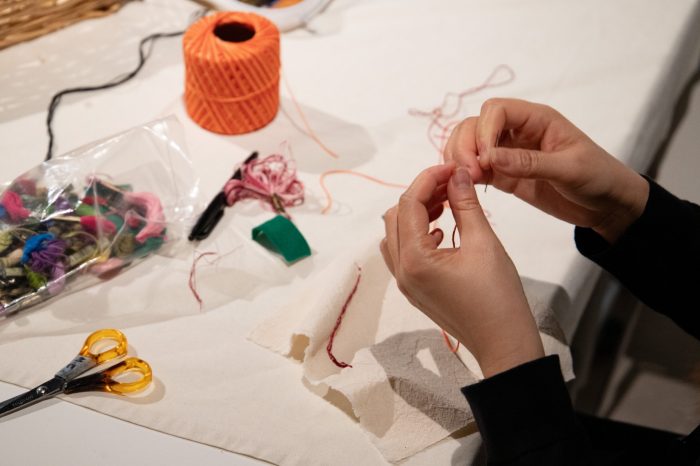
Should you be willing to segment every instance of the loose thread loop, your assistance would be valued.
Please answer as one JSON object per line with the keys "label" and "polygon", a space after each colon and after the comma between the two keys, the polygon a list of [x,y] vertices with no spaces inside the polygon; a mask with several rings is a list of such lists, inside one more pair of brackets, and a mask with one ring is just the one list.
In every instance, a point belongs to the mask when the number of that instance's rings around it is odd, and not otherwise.
{"label": "loose thread loop", "polygon": [[[423,111],[411,108],[408,113],[413,116],[430,117],[431,120],[427,130],[428,138],[431,144],[438,152],[440,161],[444,160],[444,147],[453,129],[459,124],[460,120],[454,118],[460,113],[463,100],[468,96],[488,88],[504,86],[514,81],[516,76],[514,70],[507,65],[501,64],[495,68],[482,84],[468,89],[460,93],[449,93],[445,95],[440,106],[428,111]],[[320,177],[319,181],[326,199],[326,204],[320,212],[324,215],[328,213],[333,204],[333,198],[325,183],[325,178],[330,175],[343,174],[357,176],[384,186],[406,189],[406,185],[383,181],[373,176],[354,171],[337,169],[324,172]],[[298,112],[302,119],[306,128],[305,133],[317,143],[325,152],[337,159],[337,154],[328,148],[312,130],[292,92],[286,78],[282,76],[286,87]],[[446,110],[452,98],[456,98],[457,102],[453,110],[449,112]],[[495,79],[504,72],[508,74],[504,79],[499,81]],[[435,135],[436,128],[439,134]]]}
{"label": "loose thread loop", "polygon": [[353,366],[347,363],[338,360],[333,354],[332,350],[334,339],[341,325],[343,318],[348,307],[359,286],[362,270],[360,266],[356,264],[357,272],[357,277],[353,288],[347,298],[336,321],[336,323],[331,333],[327,347],[326,346],[327,353],[331,361],[337,366],[341,368],[349,367],[352,368]]}
{"label": "loose thread loop", "polygon": [[[483,83],[459,93],[446,93],[440,106],[428,111],[413,109],[409,109],[409,115],[413,116],[430,118],[430,123],[427,132],[428,138],[432,146],[438,151],[441,162],[443,159],[444,147],[452,131],[461,120],[455,119],[461,110],[464,98],[479,92],[485,89],[490,88],[503,86],[513,82],[516,76],[514,70],[507,65],[501,64],[496,67]],[[449,112],[446,110],[452,98],[456,98],[456,102],[453,110]],[[496,81],[496,77],[503,72],[507,72],[507,76],[504,80]]]}

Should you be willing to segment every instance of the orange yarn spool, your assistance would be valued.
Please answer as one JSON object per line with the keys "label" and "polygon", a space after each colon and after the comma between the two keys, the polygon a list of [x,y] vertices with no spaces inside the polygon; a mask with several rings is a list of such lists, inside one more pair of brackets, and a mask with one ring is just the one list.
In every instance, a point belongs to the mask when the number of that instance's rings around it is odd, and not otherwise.
{"label": "orange yarn spool", "polygon": [[185,34],[183,40],[185,67],[185,103],[188,114],[201,127],[214,132],[228,135],[246,133],[263,127],[276,116],[279,106],[280,45],[279,31],[272,22],[256,14],[240,12],[221,12],[203,18],[190,27]]}

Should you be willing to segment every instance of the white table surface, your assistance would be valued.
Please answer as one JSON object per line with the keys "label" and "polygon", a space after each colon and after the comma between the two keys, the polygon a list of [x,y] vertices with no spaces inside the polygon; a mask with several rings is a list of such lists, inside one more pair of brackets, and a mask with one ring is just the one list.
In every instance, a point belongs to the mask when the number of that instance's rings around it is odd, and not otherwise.
{"label": "white table surface", "polygon": [[[700,50],[700,3],[695,0],[668,2],[661,0],[580,3],[547,0],[470,2],[468,9],[457,2],[424,3],[424,22],[409,28],[402,21],[392,22],[387,12],[404,15],[422,8],[419,1],[369,0],[335,2],[328,11],[310,25],[316,32],[298,31],[283,37],[284,71],[304,107],[329,114],[357,127],[372,128],[373,136],[390,133],[409,108],[429,109],[442,100],[443,94],[479,84],[498,63],[508,63],[518,75],[510,86],[469,99],[467,111],[473,114],[487,95],[503,94],[545,102],[558,108],[607,149],[640,171],[644,169],[665,129],[675,97],[695,64]],[[103,82],[134,66],[137,40],[152,32],[182,28],[194,7],[184,2],[152,0],[128,5],[120,13],[104,19],[84,22],[35,41],[0,51],[0,156],[10,169],[3,170],[2,179],[9,179],[43,159],[46,143],[44,120],[49,97],[60,88]],[[260,463],[258,460],[147,429],[57,399],[0,421],[0,463],[10,465],[37,464],[51,460],[53,464],[177,464],[240,465]],[[182,69],[179,39],[159,41],[148,64],[136,80],[112,91],[68,98],[58,114],[55,125],[59,153],[173,111],[173,100],[182,93]],[[522,231],[509,226],[525,223],[533,213],[526,208],[512,206],[495,192],[488,197],[497,211],[512,212],[514,218],[497,221],[495,227],[523,276],[560,287],[567,295],[570,309],[561,318],[565,332],[571,337],[597,275],[596,269],[575,255],[572,249],[554,256],[526,241]],[[415,456],[413,465],[451,458],[458,449],[462,460],[471,459],[479,442],[478,435],[470,435]],[[454,47],[440,40],[439,29],[472,28],[474,39]],[[571,233],[568,226],[548,222],[537,246],[560,241]],[[396,49],[401,34],[424,34],[425,47],[420,54]],[[192,152],[206,151],[212,145],[210,136],[205,137],[187,121],[186,134]],[[346,29],[376,45],[351,47],[343,40]],[[0,382],[0,400],[23,391],[14,385]],[[217,179],[217,167],[198,166],[204,179]],[[300,164],[310,178],[324,167]],[[473,67],[457,66],[459,72],[451,73],[456,60],[473,63]],[[340,202],[350,203],[343,195],[343,182],[337,182]],[[415,166],[409,164],[401,181],[409,180]]]}

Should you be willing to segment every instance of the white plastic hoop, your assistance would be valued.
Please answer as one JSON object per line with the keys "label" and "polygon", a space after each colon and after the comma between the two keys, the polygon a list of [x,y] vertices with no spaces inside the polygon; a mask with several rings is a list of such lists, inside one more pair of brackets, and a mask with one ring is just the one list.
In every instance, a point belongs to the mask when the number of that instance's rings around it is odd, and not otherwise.
{"label": "white plastic hoop", "polygon": [[225,11],[232,10],[253,12],[265,17],[274,22],[281,31],[288,31],[304,25],[307,22],[314,16],[323,10],[332,0],[304,0],[297,4],[288,7],[280,8],[257,7],[237,0],[211,0],[212,3],[220,9]]}

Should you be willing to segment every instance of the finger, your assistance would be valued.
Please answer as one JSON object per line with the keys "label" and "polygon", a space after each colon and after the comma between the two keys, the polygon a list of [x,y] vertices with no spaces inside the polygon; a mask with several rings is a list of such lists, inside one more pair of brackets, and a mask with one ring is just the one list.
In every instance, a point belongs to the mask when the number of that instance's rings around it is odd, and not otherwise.
{"label": "finger", "polygon": [[399,264],[399,251],[397,223],[396,217],[397,207],[395,206],[391,208],[384,214],[386,249],[392,264],[393,269],[394,271]]}
{"label": "finger", "polygon": [[444,210],[444,203],[439,203],[441,204],[437,204],[428,211],[429,215],[429,223],[431,223],[438,219],[442,214]]}
{"label": "finger", "polygon": [[460,233],[460,241],[462,245],[466,242],[466,238],[486,232],[492,232],[491,228],[479,203],[473,183],[469,175],[469,171],[464,167],[457,167],[452,176],[448,188],[448,197],[451,209],[458,229]]}
{"label": "finger", "polygon": [[447,183],[454,167],[453,163],[431,167],[420,173],[408,189],[400,198],[396,218],[398,230],[399,255],[403,255],[405,251],[413,251],[423,249],[434,249],[433,242],[429,237],[428,232],[430,220],[427,205],[434,198],[434,194],[438,186]]}
{"label": "finger", "polygon": [[393,261],[389,252],[386,238],[383,238],[380,243],[380,251],[387,267],[392,275],[394,275],[394,270],[395,270],[394,266]]}
{"label": "finger", "polygon": [[447,199],[447,182],[437,187],[431,198],[427,204],[427,208],[430,212],[437,206],[444,203]]}
{"label": "finger", "polygon": [[457,162],[456,157],[459,157],[462,152],[466,151],[472,153],[477,153],[476,137],[477,117],[469,117],[458,124],[452,132],[445,147],[444,153],[446,161],[453,161]]}
{"label": "finger", "polygon": [[531,179],[543,179],[552,181],[565,182],[570,181],[579,174],[580,170],[573,158],[556,153],[545,153],[540,151],[518,148],[494,148],[489,150],[491,167],[494,171],[509,177]]}
{"label": "finger", "polygon": [[518,130],[527,134],[528,138],[537,140],[541,139],[545,131],[555,114],[552,109],[546,106],[516,99],[489,99],[483,105],[477,123],[475,139],[478,153],[480,157],[479,161],[482,169],[489,166],[489,150],[497,146],[501,135],[510,130]]}
{"label": "finger", "polygon": [[442,242],[444,238],[444,232],[439,228],[435,228],[430,234],[431,238],[434,240],[435,244],[435,248],[439,247],[439,246]]}
{"label": "finger", "polygon": [[445,151],[444,155],[446,161],[453,161],[459,165],[465,166],[469,168],[472,179],[476,182],[481,181],[484,177],[483,171],[479,164],[477,156],[476,132],[478,117],[469,117],[460,123],[451,134],[445,147]]}

